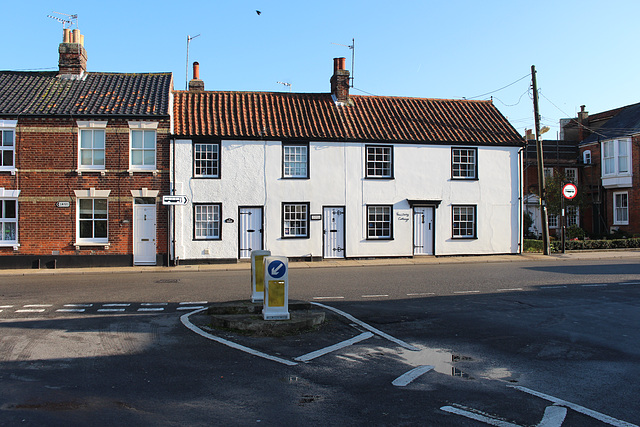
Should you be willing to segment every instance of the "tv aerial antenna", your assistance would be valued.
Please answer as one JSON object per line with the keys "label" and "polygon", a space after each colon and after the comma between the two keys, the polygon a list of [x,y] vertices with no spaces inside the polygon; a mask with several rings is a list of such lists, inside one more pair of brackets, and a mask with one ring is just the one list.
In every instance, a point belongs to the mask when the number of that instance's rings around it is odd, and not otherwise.
{"label": "tv aerial antenna", "polygon": [[291,88],[292,84],[291,83],[278,81],[278,82],[275,83],[281,84],[287,87],[288,87],[289,91],[290,92],[291,92]]}
{"label": "tv aerial antenna", "polygon": [[352,38],[352,43],[351,45],[347,45],[336,43],[332,43],[332,44],[346,47],[350,49],[352,54],[350,78],[351,83],[350,87],[354,87],[353,83],[354,77],[354,71],[355,51],[355,40],[356,39]]}
{"label": "tv aerial antenna", "polygon": [[71,28],[74,24],[76,28],[79,28],[78,23],[78,15],[76,14],[71,15],[53,11],[52,13],[59,15],[65,16],[67,19],[62,18],[57,16],[47,15],[47,17],[51,18],[58,21],[62,23],[63,27],[63,29]]}
{"label": "tv aerial antenna", "polygon": [[191,40],[192,40],[200,36],[202,34],[200,34],[193,36],[187,35],[187,41],[186,60],[185,81],[185,90],[188,90],[188,78],[189,58],[189,48]]}

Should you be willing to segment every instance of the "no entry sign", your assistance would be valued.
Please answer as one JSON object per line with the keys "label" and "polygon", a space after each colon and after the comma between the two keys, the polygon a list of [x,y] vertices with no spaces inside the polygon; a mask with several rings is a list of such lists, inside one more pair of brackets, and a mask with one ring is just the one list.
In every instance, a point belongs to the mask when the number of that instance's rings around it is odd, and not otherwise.
{"label": "no entry sign", "polygon": [[567,199],[572,199],[576,197],[577,193],[577,186],[572,183],[568,183],[563,186],[562,191],[563,196]]}

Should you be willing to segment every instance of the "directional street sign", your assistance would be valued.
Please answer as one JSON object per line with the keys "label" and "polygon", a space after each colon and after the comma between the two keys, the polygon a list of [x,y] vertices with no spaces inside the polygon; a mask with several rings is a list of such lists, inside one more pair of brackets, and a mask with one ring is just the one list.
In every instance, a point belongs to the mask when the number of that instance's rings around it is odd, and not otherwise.
{"label": "directional street sign", "polygon": [[572,199],[576,197],[577,193],[577,186],[572,183],[568,183],[563,186],[562,191],[563,196],[567,199]]}
{"label": "directional street sign", "polygon": [[268,266],[268,270],[271,277],[276,278],[280,278],[285,274],[287,269],[284,263],[280,260],[276,260],[271,262]]}
{"label": "directional street sign", "polygon": [[186,205],[188,201],[188,198],[184,195],[167,195],[163,196],[162,204],[165,205]]}

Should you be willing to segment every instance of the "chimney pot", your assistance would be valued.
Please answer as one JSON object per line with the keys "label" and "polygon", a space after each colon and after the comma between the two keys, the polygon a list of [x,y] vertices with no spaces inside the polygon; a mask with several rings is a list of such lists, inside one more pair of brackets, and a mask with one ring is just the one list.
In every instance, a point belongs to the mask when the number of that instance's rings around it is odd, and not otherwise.
{"label": "chimney pot", "polygon": [[63,29],[63,41],[59,46],[59,70],[58,75],[68,76],[71,75],[77,75],[81,76],[86,71],[87,53],[83,46],[84,41],[84,37],[77,28],[72,31],[70,29]]}
{"label": "chimney pot", "polygon": [[189,81],[188,88],[189,91],[204,91],[205,89],[204,83],[199,77],[199,63],[194,61],[193,66],[193,79]]}
{"label": "chimney pot", "polygon": [[193,79],[199,80],[199,64],[198,62],[194,62],[193,65]]}

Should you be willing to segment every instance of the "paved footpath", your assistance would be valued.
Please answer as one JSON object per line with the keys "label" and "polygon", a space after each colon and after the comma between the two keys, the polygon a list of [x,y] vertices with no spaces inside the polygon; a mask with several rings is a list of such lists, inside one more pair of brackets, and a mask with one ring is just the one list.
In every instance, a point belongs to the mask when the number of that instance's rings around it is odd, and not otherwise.
{"label": "paved footpath", "polygon": [[[555,261],[560,262],[582,260],[636,260],[640,262],[640,249],[626,249],[624,250],[594,251],[577,251],[560,254],[545,255],[537,253],[494,255],[448,256],[430,256],[407,258],[336,259],[327,259],[320,261],[307,262],[303,261],[289,263],[289,269],[302,268],[355,267],[374,266],[422,265],[512,262],[541,261]],[[216,271],[250,270],[251,264],[247,260],[236,263],[230,263],[183,265],[169,267],[163,266],[100,267],[52,269],[0,269],[0,276],[14,276],[50,274],[99,274],[122,273],[167,272],[192,271]]]}

